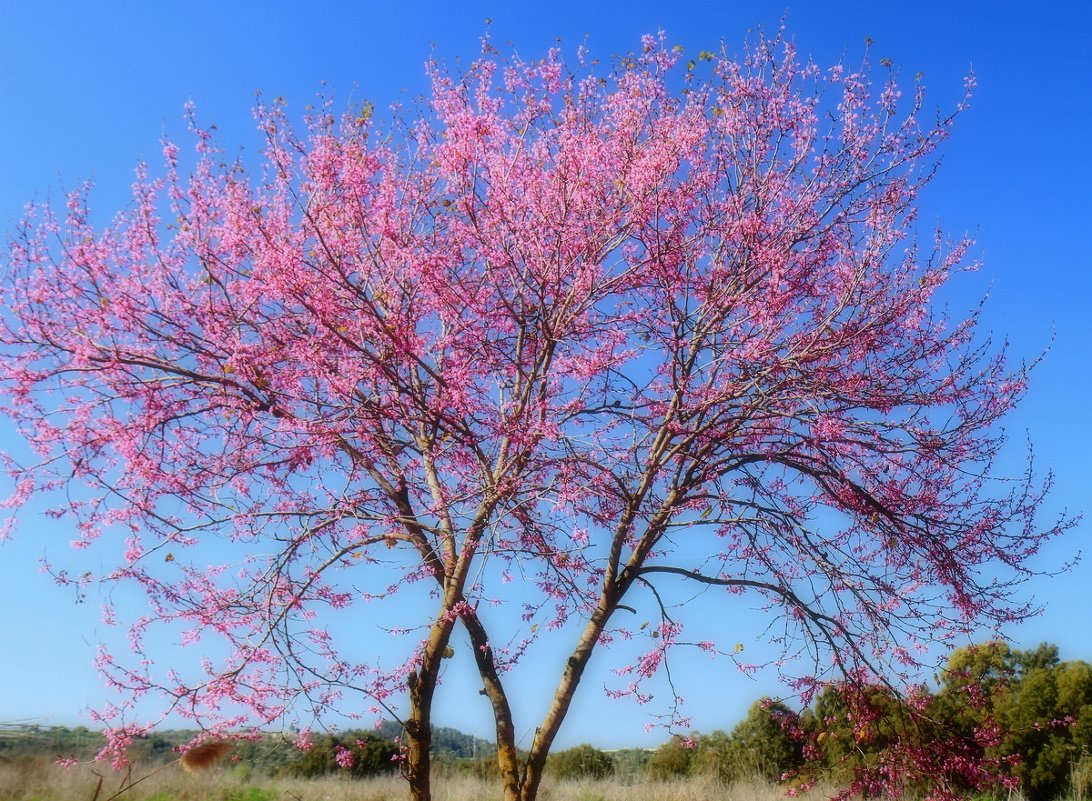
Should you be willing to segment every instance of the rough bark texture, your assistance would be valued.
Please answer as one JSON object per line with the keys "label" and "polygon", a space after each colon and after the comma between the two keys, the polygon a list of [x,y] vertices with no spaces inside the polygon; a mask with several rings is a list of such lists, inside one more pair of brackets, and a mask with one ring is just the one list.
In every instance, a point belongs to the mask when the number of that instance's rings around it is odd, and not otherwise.
{"label": "rough bark texture", "polygon": [[426,644],[419,669],[409,675],[408,683],[409,689],[410,714],[405,724],[407,742],[405,775],[408,780],[412,801],[431,801],[431,708],[444,651],[448,644],[453,626],[449,620],[443,618],[433,626]]}

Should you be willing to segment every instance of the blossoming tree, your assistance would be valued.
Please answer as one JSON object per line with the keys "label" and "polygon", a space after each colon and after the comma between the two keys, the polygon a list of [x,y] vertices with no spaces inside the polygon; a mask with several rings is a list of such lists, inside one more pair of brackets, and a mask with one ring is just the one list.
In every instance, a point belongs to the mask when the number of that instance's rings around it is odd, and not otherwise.
{"label": "blossoming tree", "polygon": [[[833,676],[863,683],[915,669],[919,645],[1024,614],[1011,592],[1041,542],[1068,524],[1036,525],[1044,486],[996,480],[992,465],[1004,441],[996,423],[1023,394],[1026,373],[975,337],[976,315],[950,321],[932,297],[965,262],[966,241],[916,244],[915,205],[952,118],[921,125],[922,89],[906,100],[890,81],[873,92],[867,73],[800,63],[784,40],[760,40],[741,61],[705,52],[693,63],[653,38],[603,78],[592,64],[566,68],[557,52],[531,64],[486,53],[461,77],[434,67],[431,105],[384,127],[365,108],[336,120],[326,103],[297,135],[280,103],[256,109],[266,146],[259,171],[226,161],[209,132],[193,124],[194,157],[168,142],[162,171],[139,168],[131,205],[102,230],[90,225],[85,190],[71,194],[64,212],[35,207],[12,238],[4,267],[1,328],[4,410],[40,458],[32,465],[9,460],[17,506],[39,494],[78,531],[77,546],[123,540],[109,570],[68,580],[142,588],[150,613],[128,622],[134,658],[103,652],[100,667],[125,700],[104,714],[120,746],[139,729],[123,713],[138,696],[159,693],[165,709],[221,729],[284,720],[294,709],[335,707],[352,691],[404,720],[410,795],[428,799],[431,706],[455,627],[464,627],[494,717],[505,798],[534,799],[547,756],[594,650],[622,637],[649,643],[617,694],[638,694],[681,640],[686,613],[658,603],[664,583],[695,583],[760,598],[779,619],[784,673],[805,695]],[[526,649],[566,624],[581,632],[560,666],[555,695],[524,756],[519,755],[505,675]],[[397,591],[418,595],[410,658],[395,668],[365,658],[323,621]],[[231,647],[195,673],[164,667],[146,638],[159,626],[183,628],[183,640],[218,637]],[[537,588],[534,604],[485,608],[514,573]],[[489,621],[505,614],[527,635],[506,649],[491,640]],[[212,567],[196,555],[220,538],[224,560]],[[637,606],[659,610],[649,630],[632,623]]]}

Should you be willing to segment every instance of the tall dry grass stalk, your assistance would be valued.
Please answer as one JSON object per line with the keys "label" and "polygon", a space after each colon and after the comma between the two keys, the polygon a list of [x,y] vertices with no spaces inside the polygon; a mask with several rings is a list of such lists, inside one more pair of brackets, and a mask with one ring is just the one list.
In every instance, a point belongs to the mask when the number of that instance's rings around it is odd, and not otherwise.
{"label": "tall dry grass stalk", "polygon": [[1073,801],[1087,801],[1092,795],[1092,753],[1083,750],[1080,758],[1070,764],[1070,794]]}

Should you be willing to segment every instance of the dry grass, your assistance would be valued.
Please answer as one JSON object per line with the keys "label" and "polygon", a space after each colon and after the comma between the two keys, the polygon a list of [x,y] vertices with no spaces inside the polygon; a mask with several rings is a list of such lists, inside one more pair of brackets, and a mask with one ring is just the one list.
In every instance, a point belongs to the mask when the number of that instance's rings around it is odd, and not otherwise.
{"label": "dry grass", "polygon": [[[698,777],[683,780],[669,781],[639,781],[628,785],[615,780],[553,781],[545,783],[539,796],[542,801],[783,801],[786,797],[786,789],[759,780],[736,783],[726,786],[710,778]],[[826,788],[797,796],[805,801],[820,801],[831,798],[832,790]],[[474,795],[451,796],[445,801],[473,801]],[[487,797],[500,799],[500,794]]]}
{"label": "dry grass", "polygon": [[[0,763],[0,801],[105,801],[126,786],[127,779],[136,783],[116,796],[117,801],[403,801],[409,797],[405,782],[396,776],[357,782],[342,776],[311,780],[255,777],[247,778],[222,765],[200,772],[185,773],[177,763],[135,782],[145,774],[136,768],[128,775],[100,766],[59,767],[39,758],[9,763]],[[683,781],[623,783],[617,780],[545,781],[539,796],[542,801],[753,801],[776,801],[785,797],[784,789],[758,782],[724,787],[711,780],[698,778]],[[433,781],[434,801],[503,801],[499,784],[468,777],[437,777]],[[812,801],[829,798],[830,792],[817,790],[800,797]],[[95,799],[100,773],[104,779]]]}

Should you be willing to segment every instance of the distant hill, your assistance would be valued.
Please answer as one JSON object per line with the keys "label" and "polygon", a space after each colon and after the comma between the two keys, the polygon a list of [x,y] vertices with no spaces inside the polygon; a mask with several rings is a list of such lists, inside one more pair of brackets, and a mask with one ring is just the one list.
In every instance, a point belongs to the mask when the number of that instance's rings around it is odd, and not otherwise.
{"label": "distant hill", "polygon": [[[90,760],[107,744],[101,733],[84,727],[44,726],[21,724],[0,724],[0,763],[24,755],[50,758],[73,757],[82,760]],[[441,761],[487,757],[495,753],[495,746],[487,741],[448,727],[435,727],[433,731],[432,753]],[[147,763],[169,761],[177,756],[175,748],[191,741],[198,732],[190,730],[158,730],[133,741],[132,754],[133,760]],[[282,751],[290,753],[292,749],[290,739],[278,734],[271,734],[253,743],[239,742],[237,750],[243,759],[272,768],[283,764],[287,757]],[[401,725],[393,721],[386,721],[373,733],[384,739],[393,740],[403,734]]]}
{"label": "distant hill", "polygon": [[[438,758],[470,759],[490,756],[496,752],[495,744],[449,727],[433,727],[431,752]],[[401,736],[403,732],[401,724],[394,721],[384,721],[376,732],[384,738],[391,739]]]}

